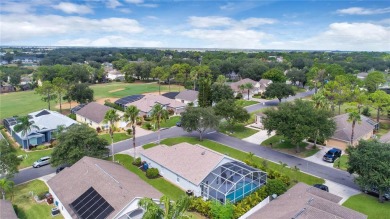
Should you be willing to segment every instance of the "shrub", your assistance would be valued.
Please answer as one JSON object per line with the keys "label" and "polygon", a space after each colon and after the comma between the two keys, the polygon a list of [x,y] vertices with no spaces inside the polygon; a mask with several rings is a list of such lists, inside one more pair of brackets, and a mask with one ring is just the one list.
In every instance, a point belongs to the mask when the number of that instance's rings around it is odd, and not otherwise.
{"label": "shrub", "polygon": [[142,117],[137,117],[136,120],[136,125],[140,125],[138,126],[142,125],[143,119]]}
{"label": "shrub", "polygon": [[159,176],[159,172],[157,168],[150,168],[146,171],[146,175],[149,179],[153,179],[158,177]]}
{"label": "shrub", "polygon": [[371,116],[370,108],[367,106],[365,107],[364,107],[362,111],[362,115],[369,117]]}
{"label": "shrub", "polygon": [[146,125],[145,125],[148,130],[151,130],[152,129],[152,125],[150,123],[146,123]]}
{"label": "shrub", "polygon": [[46,198],[46,196],[45,195],[49,192],[47,191],[43,192],[42,192],[37,195],[39,200],[42,200]]}
{"label": "shrub", "polygon": [[130,135],[132,134],[132,129],[127,129],[126,132],[129,136]]}
{"label": "shrub", "polygon": [[146,117],[148,116],[144,117],[144,121],[152,121],[152,117]]}
{"label": "shrub", "polygon": [[100,133],[102,131],[101,127],[97,127],[96,129],[97,133]]}
{"label": "shrub", "polygon": [[266,189],[267,185],[265,185],[240,201],[235,204],[234,211],[234,217],[232,218],[238,218],[244,214],[263,200],[268,196]]}
{"label": "shrub", "polygon": [[120,106],[114,103],[113,103],[109,100],[105,100],[104,106],[105,105],[111,107],[115,109],[123,112],[124,111],[123,107]]}
{"label": "shrub", "polygon": [[213,219],[222,219],[233,218],[234,211],[234,207],[232,203],[228,201],[224,204],[221,204],[221,202],[215,200],[211,202],[210,211]]}
{"label": "shrub", "polygon": [[211,214],[210,209],[211,205],[211,201],[204,201],[202,197],[191,197],[189,206],[188,210],[197,212],[202,215],[208,218],[211,218]]}
{"label": "shrub", "polygon": [[74,120],[76,120],[76,114],[75,114],[72,113],[68,115],[68,117]]}
{"label": "shrub", "polygon": [[238,93],[235,98],[236,99],[242,99],[243,97],[242,93]]}
{"label": "shrub", "polygon": [[279,179],[270,179],[272,180],[268,180],[266,186],[266,190],[268,195],[272,195],[275,194],[280,195],[287,191],[287,187],[285,183]]}
{"label": "shrub", "polygon": [[168,109],[168,111],[169,115],[173,115],[174,114],[174,110],[172,109]]}
{"label": "shrub", "polygon": [[32,147],[31,150],[33,151],[44,150],[48,148],[48,146],[42,145],[38,145],[40,146]]}
{"label": "shrub", "polygon": [[136,158],[132,163],[134,165],[138,167],[142,165],[141,164],[142,162],[140,157]]}

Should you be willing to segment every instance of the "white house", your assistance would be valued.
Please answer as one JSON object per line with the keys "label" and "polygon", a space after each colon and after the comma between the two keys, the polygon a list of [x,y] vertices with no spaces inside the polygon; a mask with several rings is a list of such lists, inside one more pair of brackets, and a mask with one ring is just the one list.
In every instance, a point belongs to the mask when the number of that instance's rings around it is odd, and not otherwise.
{"label": "white house", "polygon": [[157,168],[161,176],[184,190],[191,191],[196,196],[201,196],[207,199],[213,199],[218,200],[224,203],[228,200],[235,203],[259,188],[266,183],[266,173],[251,167],[239,161],[199,145],[194,145],[187,143],[180,143],[172,146],[159,145],[148,149],[141,153],[141,160],[146,162],[149,168]]}
{"label": "white house", "polygon": [[49,191],[53,198],[55,204],[65,219],[78,218],[91,218],[98,219],[111,218],[118,219],[141,218],[144,213],[143,209],[138,207],[139,200],[145,197],[151,198],[157,203],[162,194],[137,176],[120,165],[112,162],[89,157],[84,157],[72,166],[63,170],[48,181]]}
{"label": "white house", "polygon": [[190,90],[184,90],[179,93],[179,94],[175,96],[175,100],[186,104],[193,103],[193,106],[196,107],[198,106],[198,91]]}

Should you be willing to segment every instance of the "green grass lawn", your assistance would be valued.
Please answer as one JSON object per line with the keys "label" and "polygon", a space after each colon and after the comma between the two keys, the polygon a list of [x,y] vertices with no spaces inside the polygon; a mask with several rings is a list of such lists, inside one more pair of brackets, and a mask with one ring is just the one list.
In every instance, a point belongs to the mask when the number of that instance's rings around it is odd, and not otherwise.
{"label": "green grass lawn", "polygon": [[36,161],[42,157],[46,156],[50,156],[53,151],[53,149],[42,150],[40,151],[35,151],[27,152],[19,148],[17,150],[17,155],[23,155],[24,159],[23,157],[22,161],[18,167],[20,169],[28,167],[31,167],[35,161]]}
{"label": "green grass lawn", "polygon": [[[213,141],[207,140],[199,141],[198,138],[186,137],[179,137],[175,138],[170,138],[162,140],[160,144],[173,145],[183,142],[187,142],[191,144],[199,144],[210,149],[234,158],[243,161],[247,160],[248,153],[223,145]],[[316,184],[322,184],[325,182],[323,179],[301,172],[295,172],[288,168],[284,168],[283,173],[290,177],[292,179],[296,179],[301,182],[303,182],[309,185]],[[267,163],[268,168],[279,171],[282,169],[280,164],[274,163],[261,158],[255,156],[253,160],[259,165],[265,162]],[[143,146],[144,149],[150,148],[156,145],[152,143],[153,144],[148,144]]]}
{"label": "green grass lawn", "polygon": [[[35,202],[33,198],[30,193],[32,191],[36,195],[49,190],[45,183],[39,180],[35,180],[15,187],[13,200],[11,201],[13,205],[16,205],[17,207],[18,218],[23,219],[33,219],[31,218],[48,219],[53,218],[51,215],[51,209],[55,205],[49,205],[45,202],[39,203]],[[61,213],[54,218],[63,218]]]}
{"label": "green grass lawn", "polygon": [[335,161],[333,165],[333,167],[338,168],[343,170],[347,170],[348,166],[347,161],[348,163],[348,155],[343,155]]}
{"label": "green grass lawn", "polygon": [[359,194],[351,197],[345,202],[343,203],[343,207],[344,206],[367,215],[369,219],[390,219],[390,202],[388,201],[384,203],[380,203],[378,202],[378,198],[365,194]]}
{"label": "green grass lawn", "polygon": [[144,172],[132,164],[134,158],[128,155],[120,154],[116,154],[115,156],[115,160],[117,161],[127,169],[132,172],[139,176],[140,178],[152,186],[165,195],[174,200],[176,200],[182,196],[185,195],[185,192],[173,184],[167,181],[163,178],[162,177],[155,179],[151,179],[147,178],[145,172]]}
{"label": "green grass lawn", "polygon": [[221,124],[218,129],[221,133],[224,133],[230,136],[235,137],[241,139],[248,137],[258,132],[258,130],[256,130],[249,128],[245,127],[244,124],[236,124],[232,127],[234,128],[227,127],[227,124]]}
{"label": "green grass lawn", "polygon": [[236,100],[236,102],[237,104],[242,106],[243,107],[249,106],[252,105],[257,104],[260,102],[250,100],[238,99],[240,100]]}
{"label": "green grass lawn", "polygon": [[279,135],[274,135],[261,143],[261,145],[269,147],[275,150],[294,155],[294,156],[305,157],[311,156],[318,152],[320,150],[318,149],[306,149],[307,143],[302,142],[299,144],[300,152],[296,154],[296,146],[292,144],[291,143],[290,141]]}
{"label": "green grass lawn", "polygon": [[307,92],[306,91],[306,89],[301,87],[293,86],[292,87],[295,93]]}
{"label": "green grass lawn", "polygon": [[[117,142],[122,141],[128,139],[132,137],[131,135],[127,135],[127,133],[114,133],[113,139],[115,144],[115,142]],[[105,139],[111,144],[111,138],[109,134],[100,134],[99,137]]]}
{"label": "green grass lawn", "polygon": [[[177,125],[175,124],[182,119],[181,118],[180,116],[173,116],[171,117],[167,120],[166,121],[162,121],[160,125],[161,128],[169,128]],[[158,128],[153,128],[154,123],[152,121],[148,121],[148,122],[145,122],[140,126],[144,129],[148,130],[146,126],[147,123],[151,124],[152,125],[152,129],[150,130],[156,131],[157,129]]]}

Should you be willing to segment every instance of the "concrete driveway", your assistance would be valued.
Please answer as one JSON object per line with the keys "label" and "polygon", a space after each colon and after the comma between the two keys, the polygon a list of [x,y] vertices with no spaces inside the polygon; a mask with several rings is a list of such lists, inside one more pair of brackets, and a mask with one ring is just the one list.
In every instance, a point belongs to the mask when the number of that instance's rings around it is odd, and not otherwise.
{"label": "concrete driveway", "polygon": [[348,198],[354,195],[361,193],[360,191],[343,185],[339,184],[329,180],[325,180],[325,185],[328,186],[329,190],[329,192],[335,195],[342,197],[342,199],[339,203],[340,205],[344,203]]}
{"label": "concrete driveway", "polygon": [[333,163],[326,162],[322,160],[322,158],[328,150],[332,149],[331,148],[324,146],[318,146],[316,147],[320,147],[320,151],[319,151],[315,154],[309,157],[304,158],[305,160],[310,161],[314,163],[316,163],[325,166],[334,168],[333,167]]}
{"label": "concrete driveway", "polygon": [[275,135],[275,132],[273,132],[269,135],[268,135],[266,130],[260,130],[260,131],[253,135],[243,139],[242,140],[255,144],[259,145],[264,141],[269,138]]}

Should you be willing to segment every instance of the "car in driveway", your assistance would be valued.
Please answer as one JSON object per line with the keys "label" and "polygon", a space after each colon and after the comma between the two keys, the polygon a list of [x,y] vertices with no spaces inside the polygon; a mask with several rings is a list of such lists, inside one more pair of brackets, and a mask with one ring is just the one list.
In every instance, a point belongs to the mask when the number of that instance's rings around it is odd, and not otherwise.
{"label": "car in driveway", "polygon": [[48,156],[44,157],[42,157],[38,160],[33,163],[33,167],[36,168],[38,168],[42,166],[50,164],[50,157]]}
{"label": "car in driveway", "polygon": [[176,122],[176,126],[179,127],[181,127],[182,123],[181,125],[181,121],[177,121],[179,122]]}
{"label": "car in driveway", "polygon": [[[373,187],[374,188],[363,189],[363,191],[364,193],[378,197],[379,197],[379,192],[377,188]],[[383,199],[388,200],[390,200],[390,188],[388,188],[387,191],[385,191],[383,195]]]}
{"label": "car in driveway", "polygon": [[340,157],[342,153],[340,149],[334,148],[330,149],[323,157],[323,159],[324,161],[333,163],[336,159]]}
{"label": "car in driveway", "polygon": [[321,184],[314,184],[313,187],[320,189],[324,191],[329,192],[329,190],[328,186]]}

